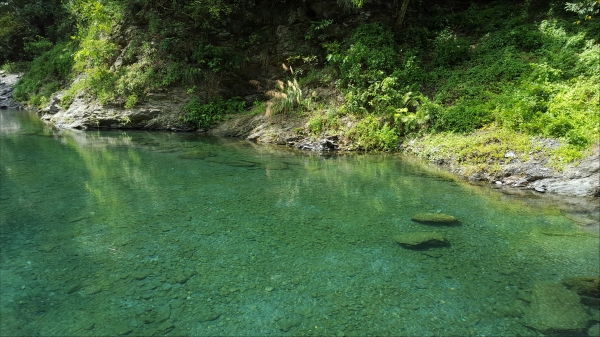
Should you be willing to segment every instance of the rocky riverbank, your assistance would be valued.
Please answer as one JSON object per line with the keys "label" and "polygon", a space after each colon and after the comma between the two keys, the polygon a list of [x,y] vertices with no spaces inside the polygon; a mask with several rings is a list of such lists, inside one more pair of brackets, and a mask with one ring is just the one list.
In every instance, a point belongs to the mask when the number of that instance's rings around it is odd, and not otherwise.
{"label": "rocky riverbank", "polygon": [[13,87],[17,82],[21,76],[21,74],[8,74],[3,71],[0,71],[0,109],[20,109],[21,105],[13,100]]}
{"label": "rocky riverbank", "polygon": [[89,101],[83,94],[76,97],[66,110],[60,104],[65,92],[58,92],[51,97],[48,105],[37,112],[41,119],[52,123],[59,128],[84,129],[108,128],[145,129],[179,131],[192,131],[192,129],[180,120],[180,107],[189,101],[189,97],[182,88],[166,92],[148,93],[144,100],[138,103],[135,107],[127,109],[122,106],[103,106],[97,102]]}
{"label": "rocky riverbank", "polygon": [[[600,195],[600,146],[596,144],[589,155],[583,160],[569,165],[561,172],[548,167],[548,158],[525,160],[509,152],[505,156],[510,159],[501,163],[491,162],[485,165],[496,167],[493,174],[481,173],[467,173],[457,160],[451,156],[441,159],[430,159],[419,154],[432,150],[407,143],[400,148],[403,153],[423,157],[432,165],[438,166],[472,182],[487,182],[505,190],[529,190],[538,193],[546,193],[575,198],[592,198],[592,204],[597,204],[597,199]],[[194,131],[179,119],[180,107],[190,100],[184,89],[175,89],[165,92],[148,94],[136,107],[128,109],[118,106],[102,106],[97,103],[89,102],[83,95],[76,97],[68,109],[63,109],[60,104],[63,93],[59,92],[52,97],[47,107],[38,111],[41,119],[52,123],[59,128],[87,129],[92,128],[121,128],[181,131]],[[325,136],[315,137],[308,132],[308,122],[305,118],[293,116],[275,116],[270,118],[263,115],[238,114],[228,116],[224,121],[208,132],[216,136],[241,138],[261,143],[284,145],[304,150],[321,152],[340,151],[351,151],[357,146],[343,136]],[[0,102],[4,108],[15,108],[20,106],[12,101],[12,86],[19,79],[20,74],[1,74]],[[547,140],[544,146],[551,147],[556,146],[557,141]],[[341,119],[342,124],[353,123]]]}
{"label": "rocky riverbank", "polygon": [[[559,171],[548,167],[549,158],[543,157],[535,159],[525,160],[510,151],[506,154],[508,160],[501,162],[490,162],[485,165],[492,166],[498,165],[492,174],[481,173],[486,171],[484,167],[479,173],[469,173],[451,155],[443,159],[428,160],[432,164],[441,167],[469,181],[485,181],[500,187],[535,191],[539,193],[554,193],[560,195],[576,197],[600,197],[600,145],[596,144],[589,155],[581,161],[570,164],[563,170]],[[340,136],[328,136],[314,137],[307,134],[307,121],[301,118],[290,118],[284,119],[277,117],[271,119],[264,116],[255,116],[239,115],[231,118],[210,131],[213,135],[228,137],[238,137],[259,142],[292,146],[303,150],[318,151],[346,151],[355,148],[355,144]],[[403,153],[417,156],[431,149],[406,144],[401,147]],[[550,148],[556,146],[557,140],[546,140],[544,146]]]}

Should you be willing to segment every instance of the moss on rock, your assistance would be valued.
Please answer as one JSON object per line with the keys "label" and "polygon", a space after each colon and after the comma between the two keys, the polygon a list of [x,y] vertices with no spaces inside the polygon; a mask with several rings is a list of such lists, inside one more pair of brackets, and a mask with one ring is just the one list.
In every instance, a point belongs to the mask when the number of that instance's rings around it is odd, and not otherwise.
{"label": "moss on rock", "polygon": [[413,221],[426,224],[436,224],[440,225],[457,224],[460,222],[456,217],[450,215],[439,213],[420,213],[415,215],[410,219]]}

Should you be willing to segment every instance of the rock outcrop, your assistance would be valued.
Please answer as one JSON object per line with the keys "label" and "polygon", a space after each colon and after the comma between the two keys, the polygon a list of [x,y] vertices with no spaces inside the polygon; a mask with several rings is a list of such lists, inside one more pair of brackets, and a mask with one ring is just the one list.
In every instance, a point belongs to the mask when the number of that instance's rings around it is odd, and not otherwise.
{"label": "rock outcrop", "polygon": [[85,129],[110,128],[150,129],[163,130],[186,131],[194,130],[180,120],[180,107],[189,101],[189,96],[181,89],[174,89],[167,92],[147,94],[144,100],[132,108],[127,109],[119,106],[103,106],[94,101],[89,101],[82,95],[77,96],[66,110],[60,105],[64,92],[57,93],[50,98],[49,103],[46,107],[38,111],[41,119],[51,122],[56,126],[60,128]]}
{"label": "rock outcrop", "polygon": [[13,87],[22,75],[20,74],[8,74],[3,71],[0,71],[0,109],[20,109],[21,105],[18,103],[13,101]]}

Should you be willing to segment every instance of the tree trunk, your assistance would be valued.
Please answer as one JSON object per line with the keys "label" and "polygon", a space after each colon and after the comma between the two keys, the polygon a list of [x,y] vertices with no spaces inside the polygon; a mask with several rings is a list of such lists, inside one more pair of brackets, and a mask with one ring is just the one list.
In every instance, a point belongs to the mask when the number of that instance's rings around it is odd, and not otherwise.
{"label": "tree trunk", "polygon": [[411,0],[403,0],[401,7],[400,14],[397,20],[395,25],[395,29],[400,29],[403,23],[407,8],[410,1]]}

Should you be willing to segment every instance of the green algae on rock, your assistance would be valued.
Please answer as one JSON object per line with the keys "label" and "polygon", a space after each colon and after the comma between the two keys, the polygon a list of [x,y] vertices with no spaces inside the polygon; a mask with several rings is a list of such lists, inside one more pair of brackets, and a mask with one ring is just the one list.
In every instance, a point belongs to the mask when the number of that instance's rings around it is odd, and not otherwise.
{"label": "green algae on rock", "polygon": [[428,249],[430,248],[448,246],[450,241],[442,235],[436,232],[412,232],[398,235],[394,238],[397,243],[406,248],[413,249]]}
{"label": "green algae on rock", "polygon": [[540,282],[533,285],[531,299],[531,303],[525,315],[523,325],[536,330],[546,335],[572,335],[583,334],[588,324],[588,315],[578,295],[574,292],[557,283]]}
{"label": "green algae on rock", "polygon": [[420,213],[413,216],[411,220],[416,222],[425,224],[442,225],[451,225],[458,224],[459,220],[453,216],[445,214],[439,213]]}
{"label": "green algae on rock", "polygon": [[587,296],[591,297],[600,298],[600,277],[596,276],[579,276],[575,277],[569,277],[562,280],[561,283],[581,296]]}

